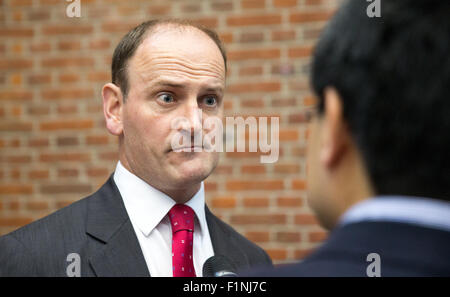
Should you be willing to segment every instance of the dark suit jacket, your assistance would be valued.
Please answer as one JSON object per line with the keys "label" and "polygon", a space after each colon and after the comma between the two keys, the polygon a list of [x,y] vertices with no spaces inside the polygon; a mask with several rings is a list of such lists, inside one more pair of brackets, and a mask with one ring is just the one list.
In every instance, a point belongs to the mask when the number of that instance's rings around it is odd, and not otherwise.
{"label": "dark suit jacket", "polygon": [[450,276],[450,232],[403,223],[385,222],[360,222],[345,225],[334,230],[330,235],[328,240],[316,251],[299,264],[293,264],[280,267],[274,270],[267,270],[247,273],[252,276],[348,276],[367,277],[366,270],[373,260],[367,262],[367,256],[371,253],[377,253],[380,257],[380,271],[382,276]]}
{"label": "dark suit jacket", "polygon": [[[81,262],[81,276],[150,276],[146,263],[137,238],[117,187],[111,176],[108,180],[97,192],[50,215],[0,238],[0,276],[66,276],[66,269],[72,260],[68,261],[67,256],[72,253],[79,253]],[[206,206],[206,217],[213,247],[214,253],[224,255],[234,262],[240,268],[248,268],[263,265],[271,265],[271,260],[263,250],[239,234],[229,226],[212,214]]]}

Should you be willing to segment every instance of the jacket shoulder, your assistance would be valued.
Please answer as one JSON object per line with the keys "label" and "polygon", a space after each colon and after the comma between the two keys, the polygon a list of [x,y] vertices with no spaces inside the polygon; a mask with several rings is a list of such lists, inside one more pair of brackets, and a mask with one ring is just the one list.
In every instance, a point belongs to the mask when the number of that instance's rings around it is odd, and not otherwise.
{"label": "jacket shoulder", "polygon": [[66,260],[71,248],[80,247],[86,242],[85,223],[87,200],[92,196],[89,196],[36,221],[14,231],[0,238],[0,276],[37,276],[49,273],[50,276],[55,273],[50,269],[57,267],[56,271],[65,271],[62,267],[67,264]]}

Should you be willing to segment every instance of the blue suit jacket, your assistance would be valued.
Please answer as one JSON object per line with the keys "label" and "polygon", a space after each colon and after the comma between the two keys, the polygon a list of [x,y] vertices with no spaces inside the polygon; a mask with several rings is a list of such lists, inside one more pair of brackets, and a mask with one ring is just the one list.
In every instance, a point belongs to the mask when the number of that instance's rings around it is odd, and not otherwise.
{"label": "blue suit jacket", "polygon": [[353,223],[339,227],[332,232],[324,244],[308,257],[300,263],[277,267],[273,270],[265,270],[252,273],[251,276],[309,276],[313,277],[332,276],[346,276],[367,277],[366,269],[372,263],[367,261],[367,256],[371,253],[377,253],[380,257],[380,271],[382,276],[450,276],[450,232],[403,223],[385,222],[366,222]]}

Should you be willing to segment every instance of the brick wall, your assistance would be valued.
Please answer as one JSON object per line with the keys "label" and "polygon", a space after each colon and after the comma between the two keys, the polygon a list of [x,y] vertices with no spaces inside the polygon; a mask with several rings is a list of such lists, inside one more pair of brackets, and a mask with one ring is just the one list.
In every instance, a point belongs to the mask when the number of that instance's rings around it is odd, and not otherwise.
{"label": "brick wall", "polygon": [[101,86],[110,80],[110,63],[113,50],[120,39],[130,28],[149,18],[174,17],[191,19],[217,30],[226,45],[229,58],[229,72],[225,102],[225,116],[280,116],[280,156],[278,162],[271,164],[260,164],[259,153],[222,153],[220,164],[212,176],[206,180],[207,201],[213,211],[247,237],[267,250],[276,263],[302,258],[327,236],[325,231],[319,227],[305,201],[305,152],[307,136],[304,108],[314,103],[308,87],[308,70],[311,52],[320,31],[335,9],[338,0],[187,0],[118,1],[81,0],[81,18],[66,17],[66,8],[70,3],[63,0],[0,0],[0,235],[4,234],[44,216],[95,191],[107,178],[114,168],[117,160],[117,139],[107,133],[102,113]]}

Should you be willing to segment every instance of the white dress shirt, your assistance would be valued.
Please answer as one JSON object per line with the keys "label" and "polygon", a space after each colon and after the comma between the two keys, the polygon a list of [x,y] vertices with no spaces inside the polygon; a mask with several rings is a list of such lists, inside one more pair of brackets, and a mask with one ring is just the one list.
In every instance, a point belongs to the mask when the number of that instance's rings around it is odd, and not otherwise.
{"label": "white dress shirt", "polygon": [[[169,211],[176,203],[173,199],[150,185],[126,169],[119,160],[114,175],[114,180],[121,194],[127,212],[136,234],[149,271],[152,277],[169,277],[173,276],[172,267],[172,233],[170,220],[167,215]],[[191,207],[195,213],[193,240],[193,261],[197,277],[202,276],[202,268],[205,261],[214,254],[205,214],[205,207],[204,186],[202,181],[200,190],[185,204]]]}
{"label": "white dress shirt", "polygon": [[442,200],[418,197],[398,196],[379,196],[358,203],[351,207],[341,218],[339,224],[342,225],[364,221],[386,221],[412,224],[434,229],[438,229],[446,231],[450,231],[450,203]]}

